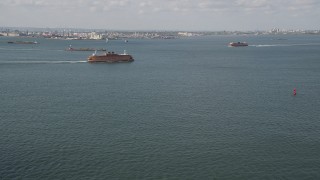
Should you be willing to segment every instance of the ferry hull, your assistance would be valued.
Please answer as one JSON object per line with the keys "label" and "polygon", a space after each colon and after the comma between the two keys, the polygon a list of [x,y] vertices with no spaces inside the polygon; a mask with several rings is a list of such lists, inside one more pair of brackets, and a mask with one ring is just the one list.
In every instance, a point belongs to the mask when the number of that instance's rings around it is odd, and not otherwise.
{"label": "ferry hull", "polygon": [[88,57],[88,62],[91,63],[105,62],[107,63],[124,62],[130,62],[134,61],[133,57],[131,55],[121,54],[106,54],[104,55],[93,55]]}

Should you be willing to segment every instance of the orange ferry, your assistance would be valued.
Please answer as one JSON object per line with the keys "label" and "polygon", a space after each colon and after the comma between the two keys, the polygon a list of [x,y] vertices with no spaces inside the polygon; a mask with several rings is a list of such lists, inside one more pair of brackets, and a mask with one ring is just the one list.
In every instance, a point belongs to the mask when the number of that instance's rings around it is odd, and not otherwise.
{"label": "orange ferry", "polygon": [[128,55],[124,50],[124,53],[122,54],[117,54],[113,52],[107,52],[101,55],[97,55],[96,52],[87,58],[89,63],[104,62],[108,63],[121,62],[130,62],[134,61],[133,57],[130,55]]}

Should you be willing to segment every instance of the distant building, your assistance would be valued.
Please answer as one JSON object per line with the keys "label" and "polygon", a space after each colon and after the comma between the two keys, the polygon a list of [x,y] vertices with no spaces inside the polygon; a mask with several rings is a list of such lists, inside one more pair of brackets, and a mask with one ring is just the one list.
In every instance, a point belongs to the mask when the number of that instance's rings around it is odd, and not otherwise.
{"label": "distant building", "polygon": [[180,36],[184,36],[189,37],[193,36],[193,34],[188,32],[178,32],[179,37]]}
{"label": "distant building", "polygon": [[87,38],[97,40],[103,39],[103,36],[102,35],[95,32],[91,32],[90,34],[89,32],[89,37]]}
{"label": "distant building", "polygon": [[5,34],[8,34],[5,36],[14,37],[20,36],[20,34],[16,32],[10,32]]}

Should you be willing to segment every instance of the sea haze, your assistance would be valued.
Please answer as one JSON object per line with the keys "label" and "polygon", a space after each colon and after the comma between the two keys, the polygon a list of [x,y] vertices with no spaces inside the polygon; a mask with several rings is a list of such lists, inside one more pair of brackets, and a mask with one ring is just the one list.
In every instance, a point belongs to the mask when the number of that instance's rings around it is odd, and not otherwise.
{"label": "sea haze", "polygon": [[[320,37],[310,35],[288,36],[273,36],[219,36],[164,40],[140,40],[132,39],[127,43],[121,40],[110,40],[107,48],[111,51],[121,53],[125,50],[134,57],[135,61],[131,63],[95,64],[86,63],[86,58],[94,52],[71,52],[63,50],[71,45],[75,48],[106,48],[105,41],[91,41],[83,40],[75,41],[40,39],[21,39],[28,41],[38,41],[36,45],[9,44],[6,42],[20,39],[0,37],[0,128],[0,179],[216,179],[320,179],[320,173],[320,110]],[[245,41],[249,43],[248,47],[232,48],[227,46],[230,41]],[[297,88],[297,95],[293,96],[293,88]]]}

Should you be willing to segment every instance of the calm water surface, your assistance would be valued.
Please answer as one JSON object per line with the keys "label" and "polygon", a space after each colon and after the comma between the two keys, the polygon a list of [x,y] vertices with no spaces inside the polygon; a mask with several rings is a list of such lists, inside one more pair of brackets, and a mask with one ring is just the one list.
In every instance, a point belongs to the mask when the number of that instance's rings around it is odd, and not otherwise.
{"label": "calm water surface", "polygon": [[[69,52],[63,50],[71,44],[75,47],[105,48],[105,41],[76,41],[33,39],[25,39],[39,41],[39,45],[20,45],[6,43],[17,39],[0,37],[0,145],[0,179],[320,179],[320,36],[307,36],[220,36],[170,40],[149,40],[109,41],[108,49],[120,53],[125,49],[136,59],[133,63],[107,64],[88,64],[85,59],[93,52]],[[251,46],[243,48],[230,48],[226,45],[232,41],[247,41]],[[292,95],[293,88],[297,88],[297,96]]]}

